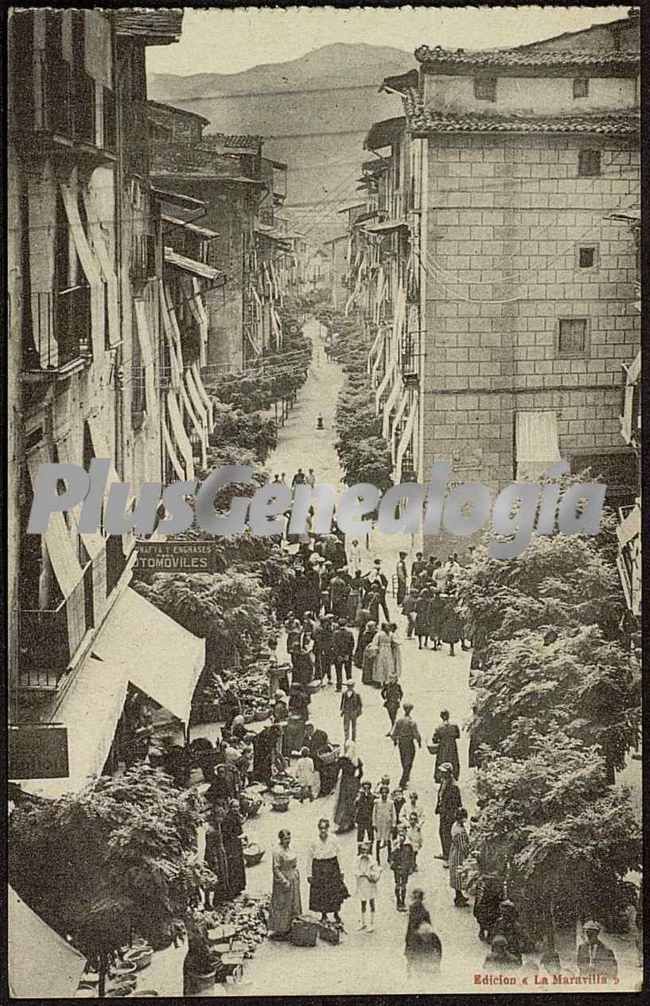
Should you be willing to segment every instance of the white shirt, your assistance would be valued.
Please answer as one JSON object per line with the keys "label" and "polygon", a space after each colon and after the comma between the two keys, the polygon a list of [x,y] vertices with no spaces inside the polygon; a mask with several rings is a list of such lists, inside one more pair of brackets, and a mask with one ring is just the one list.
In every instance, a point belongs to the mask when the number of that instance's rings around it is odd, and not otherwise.
{"label": "white shirt", "polygon": [[338,841],[329,836],[324,842],[319,838],[309,846],[307,856],[307,874],[311,877],[313,860],[322,860],[334,858],[338,858],[340,854],[340,847]]}

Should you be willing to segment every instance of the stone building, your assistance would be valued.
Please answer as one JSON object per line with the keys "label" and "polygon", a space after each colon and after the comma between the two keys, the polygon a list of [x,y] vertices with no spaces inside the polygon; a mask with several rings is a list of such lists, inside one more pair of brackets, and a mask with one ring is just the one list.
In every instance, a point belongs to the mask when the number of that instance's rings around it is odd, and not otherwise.
{"label": "stone building", "polygon": [[[483,481],[497,489],[517,478],[534,476],[562,456],[576,472],[588,467],[604,476],[613,505],[633,499],[636,476],[635,452],[620,443],[620,365],[634,357],[639,345],[635,254],[609,216],[639,202],[639,54],[637,18],[629,17],[609,30],[600,26],[564,38],[556,50],[551,42],[502,51],[451,51],[423,46],[416,50],[417,70],[384,81],[384,89],[401,93],[406,117],[375,124],[365,143],[385,161],[374,181],[379,194],[381,238],[369,238],[388,257],[397,255],[405,264],[408,310],[386,328],[372,348],[370,366],[388,434],[392,437],[411,373],[416,372],[417,414],[409,432],[416,473],[425,481],[432,461],[448,461],[458,481]],[[403,232],[403,249],[396,247],[398,229]],[[412,361],[404,380],[403,358]]]}
{"label": "stone building", "polygon": [[[145,127],[145,46],[175,43],[181,33],[182,11],[88,11],[40,9],[13,13],[10,24],[9,223],[9,314],[8,363],[9,445],[8,544],[10,635],[9,682],[12,753],[10,776],[49,796],[78,789],[112,762],[128,691],[133,686],[186,722],[194,684],[201,669],[203,644],[128,589],[136,552],[133,534],[107,535],[103,526],[108,490],[117,481],[130,483],[122,502],[127,510],[145,481],[164,482],[164,336],[160,317],[163,265],[160,199],[150,185]],[[79,509],[52,515],[44,535],[26,533],[40,464],[64,461],[87,469],[106,458],[108,470],[104,492],[97,497],[99,529],[91,534],[79,531]],[[168,680],[180,683],[181,698],[159,688],[160,655],[138,645],[152,632],[166,637],[174,669]]]}

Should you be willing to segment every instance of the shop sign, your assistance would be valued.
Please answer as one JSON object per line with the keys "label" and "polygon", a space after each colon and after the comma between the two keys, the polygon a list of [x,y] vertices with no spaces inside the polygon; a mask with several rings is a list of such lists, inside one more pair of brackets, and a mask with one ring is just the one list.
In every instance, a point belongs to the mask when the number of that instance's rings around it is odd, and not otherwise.
{"label": "shop sign", "polygon": [[212,541],[180,541],[166,540],[164,541],[138,541],[137,546],[138,557],[134,569],[135,573],[211,573],[218,572],[218,554]]}

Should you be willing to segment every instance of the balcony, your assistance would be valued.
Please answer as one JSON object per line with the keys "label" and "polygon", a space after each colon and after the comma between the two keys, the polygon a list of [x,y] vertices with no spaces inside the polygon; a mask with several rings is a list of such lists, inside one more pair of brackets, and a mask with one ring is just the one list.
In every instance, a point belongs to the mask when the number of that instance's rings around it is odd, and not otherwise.
{"label": "balcony", "polygon": [[41,379],[45,377],[65,377],[86,367],[92,359],[90,289],[88,285],[80,285],[59,292],[49,291],[33,293],[31,315],[26,311],[24,339],[24,377],[28,379]]}
{"label": "balcony", "polygon": [[36,610],[20,610],[19,615],[19,663],[18,686],[23,689],[38,691],[54,691],[58,688],[87,632],[92,626],[92,562],[84,568],[83,577],[70,594],[56,609]]}

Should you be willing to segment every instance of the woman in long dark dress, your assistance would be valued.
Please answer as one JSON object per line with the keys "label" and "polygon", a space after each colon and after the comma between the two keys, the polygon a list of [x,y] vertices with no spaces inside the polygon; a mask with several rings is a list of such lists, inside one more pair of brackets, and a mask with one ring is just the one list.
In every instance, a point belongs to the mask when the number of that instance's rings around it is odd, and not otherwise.
{"label": "woman in long dark dress", "polygon": [[221,805],[213,810],[207,823],[204,860],[206,865],[214,873],[217,879],[216,885],[205,892],[205,907],[208,911],[219,902],[226,900],[229,896],[229,880],[228,861],[223,841],[222,828],[225,811]]}
{"label": "woman in long dark dress", "polygon": [[429,636],[433,643],[433,649],[436,650],[440,648],[441,644],[441,633],[444,610],[444,603],[439,590],[433,587],[430,601],[429,618]]}
{"label": "woman in long dark dress", "polygon": [[243,853],[241,837],[242,833],[242,820],[238,807],[237,801],[231,800],[221,825],[223,842],[228,868],[228,898],[232,899],[242,892],[246,886],[245,863]]}
{"label": "woman in long dark dress", "polygon": [[337,834],[351,831],[355,825],[356,800],[363,775],[363,763],[356,756],[356,750],[354,742],[348,741],[345,746],[343,755],[338,759],[338,778],[335,808],[333,817]]}
{"label": "woman in long dark dress", "polygon": [[318,837],[309,847],[307,859],[308,882],[310,886],[309,909],[321,914],[321,921],[327,921],[328,914],[333,913],[335,922],[341,925],[339,913],[342,902],[350,895],[345,885],[340,863],[340,848],[338,842],[329,835],[329,820],[323,818],[318,821]]}
{"label": "woman in long dark dress", "polygon": [[450,648],[449,655],[454,657],[454,645],[460,641],[462,632],[462,624],[457,609],[457,600],[452,587],[449,584],[446,591],[441,597],[444,603],[442,615],[441,630],[440,635],[442,641],[449,644]]}
{"label": "woman in long dark dress", "polygon": [[426,648],[431,626],[431,595],[429,589],[425,587],[422,591],[416,603],[415,633],[418,639],[418,649]]}
{"label": "woman in long dark dress", "polygon": [[369,610],[363,607],[358,610],[355,622],[358,633],[357,642],[353,658],[354,665],[361,670],[363,664],[363,654],[365,647],[364,637],[366,629],[371,620]]}

